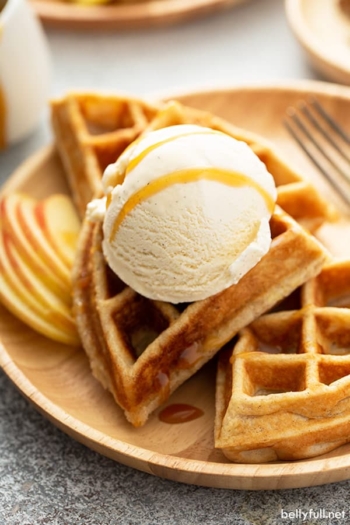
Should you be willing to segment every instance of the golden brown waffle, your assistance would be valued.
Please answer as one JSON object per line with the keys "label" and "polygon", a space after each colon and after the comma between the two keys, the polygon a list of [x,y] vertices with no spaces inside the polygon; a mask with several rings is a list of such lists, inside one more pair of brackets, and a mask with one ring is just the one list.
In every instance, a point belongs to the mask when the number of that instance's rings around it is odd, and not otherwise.
{"label": "golden brown waffle", "polygon": [[226,349],[220,357],[217,382],[215,436],[215,445],[222,450],[229,459],[238,462],[260,463],[277,460],[293,460],[311,457],[325,453],[350,440],[350,260],[328,264],[318,277],[312,279],[271,312],[259,318],[241,332],[233,350]]}
{"label": "golden brown waffle", "polygon": [[129,144],[136,139],[156,113],[158,108],[140,100],[121,96],[91,94],[87,93],[72,93],[61,99],[52,101],[51,106],[51,118],[57,147],[62,160],[74,200],[81,217],[85,214],[86,205],[101,188],[101,180],[105,167],[115,161]]}
{"label": "golden brown waffle", "polygon": [[178,307],[167,303],[148,300],[123,284],[111,271],[106,264],[101,247],[102,235],[102,226],[100,222],[93,223],[85,219],[78,249],[78,255],[73,273],[73,301],[78,330],[94,375],[113,394],[116,401],[123,409],[128,420],[135,426],[143,425],[152,411],[162,404],[176,388],[191,376],[240,330],[300,285],[319,272],[327,257],[319,243],[289,216],[277,208],[271,220],[272,244],[267,255],[235,285],[205,300]]}
{"label": "golden brown waffle", "polygon": [[301,175],[297,173],[278,155],[266,140],[257,135],[237,127],[207,112],[183,106],[178,102],[172,102],[156,107],[139,100],[117,97],[108,97],[101,95],[73,94],[52,103],[52,120],[58,149],[64,164],[75,202],[82,216],[88,203],[94,194],[100,190],[100,181],[104,170],[108,164],[115,162],[121,153],[140,133],[173,125],[192,123],[217,129],[246,142],[266,165],[269,172],[273,175],[278,191],[278,204],[288,213],[312,232],[326,220],[332,218],[334,212],[313,186]]}

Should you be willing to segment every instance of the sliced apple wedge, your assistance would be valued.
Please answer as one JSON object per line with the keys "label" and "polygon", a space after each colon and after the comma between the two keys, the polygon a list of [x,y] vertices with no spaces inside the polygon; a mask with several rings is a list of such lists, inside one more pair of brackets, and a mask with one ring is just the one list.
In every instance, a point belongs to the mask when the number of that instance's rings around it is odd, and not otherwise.
{"label": "sliced apple wedge", "polygon": [[0,233],[0,267],[1,273],[8,284],[16,294],[21,301],[26,303],[31,309],[35,310],[44,317],[49,313],[37,300],[33,289],[25,283],[23,283],[19,277],[18,270],[15,264],[11,263],[5,247],[6,243],[4,240],[4,234]]}
{"label": "sliced apple wedge", "polygon": [[76,332],[72,333],[59,329],[54,323],[47,321],[33,310],[17,296],[4,278],[2,274],[0,274],[0,299],[3,304],[10,312],[27,325],[48,338],[72,346],[78,346],[80,342]]}
{"label": "sliced apple wedge", "polygon": [[11,312],[35,330],[54,340],[71,345],[78,346],[80,342],[71,310],[71,271],[79,229],[79,219],[75,220],[73,204],[67,196],[53,196],[49,198],[50,204],[46,203],[47,198],[39,202],[30,196],[17,193],[3,196],[0,201],[0,300]]}
{"label": "sliced apple wedge", "polygon": [[[32,269],[40,278],[44,284],[48,287],[59,297],[65,300],[67,293],[67,283],[53,270],[51,265],[49,266],[43,258],[39,256],[37,252],[29,241],[23,230],[18,217],[19,211],[18,210],[23,198],[28,199],[29,197],[16,193],[4,196],[0,201],[0,223],[4,232],[9,235],[16,249],[26,265]],[[33,199],[33,206],[35,204]]]}
{"label": "sliced apple wedge", "polygon": [[58,275],[60,279],[69,286],[71,285],[71,281],[70,268],[64,263],[50,243],[47,238],[37,220],[35,210],[37,205],[36,201],[28,197],[22,197],[18,207],[18,219],[24,234],[37,252],[42,261]]}
{"label": "sliced apple wedge", "polygon": [[0,237],[0,299],[7,308],[24,322],[39,332],[55,340],[76,346],[79,345],[79,338],[77,334],[73,318],[71,316],[68,308],[66,305],[64,316],[61,310],[59,313],[52,305],[45,305],[39,301],[36,292],[35,284],[27,280],[22,280],[21,269],[15,257],[11,254],[10,241],[5,239],[2,231]]}
{"label": "sliced apple wedge", "polygon": [[37,204],[35,209],[36,217],[41,228],[54,249],[70,269],[73,264],[76,251],[76,247],[80,228],[80,220],[71,199],[67,196],[63,194],[54,194]]}
{"label": "sliced apple wedge", "polygon": [[4,256],[12,267],[18,279],[30,293],[32,297],[44,307],[56,313],[56,319],[60,320],[60,318],[69,320],[72,325],[70,308],[71,306],[71,300],[70,289],[66,286],[65,293],[65,300],[63,301],[48,288],[40,279],[40,275],[35,274],[30,267],[24,263],[8,235],[4,234],[3,233],[2,242],[4,250],[2,252]]}

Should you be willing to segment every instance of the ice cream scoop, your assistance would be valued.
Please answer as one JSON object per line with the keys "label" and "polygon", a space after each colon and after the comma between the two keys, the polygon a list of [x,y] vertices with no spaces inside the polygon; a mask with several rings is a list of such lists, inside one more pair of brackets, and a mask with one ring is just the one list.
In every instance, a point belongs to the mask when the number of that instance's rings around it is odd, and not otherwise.
{"label": "ice cream scoop", "polygon": [[[104,234],[103,250],[109,266],[124,282],[145,297],[175,303],[202,300],[217,293],[238,282],[240,278],[259,262],[269,249],[271,241],[269,222],[276,201],[276,190],[273,177],[247,144],[216,130],[194,125],[177,125],[150,132],[130,145],[115,163],[106,168],[103,179],[106,200],[99,204],[104,216],[103,230]],[[92,205],[90,210],[98,210],[98,205]]]}

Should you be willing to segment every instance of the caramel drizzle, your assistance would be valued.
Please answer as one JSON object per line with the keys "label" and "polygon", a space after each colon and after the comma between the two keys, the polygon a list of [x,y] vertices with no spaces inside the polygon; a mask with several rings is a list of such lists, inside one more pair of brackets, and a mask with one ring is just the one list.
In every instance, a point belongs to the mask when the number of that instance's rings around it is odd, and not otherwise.
{"label": "caramel drizzle", "polygon": [[130,161],[126,170],[125,176],[137,166],[149,153],[167,143],[169,143],[183,137],[197,135],[219,134],[223,135],[223,133],[218,131],[213,130],[207,131],[209,130],[201,130],[197,131],[191,131],[174,136],[168,138],[151,145],[147,148],[146,148],[138,155]]}
{"label": "caramel drizzle", "polygon": [[[192,135],[209,134],[219,134],[223,135],[223,133],[215,130],[202,130],[198,131],[192,131],[176,135],[155,143],[146,148],[142,151],[134,158],[129,161],[127,168],[124,174],[115,174],[113,178],[109,181],[109,185],[116,186],[123,183],[127,174],[135,168],[149,153],[165,144],[186,136]],[[137,139],[127,146],[127,147],[124,151],[123,156],[130,150],[132,149],[145,138],[142,134]],[[111,199],[108,199],[107,206],[108,207]]]}
{"label": "caramel drizzle", "polygon": [[184,184],[194,182],[201,180],[209,180],[222,183],[232,187],[240,187],[247,186],[252,187],[261,194],[265,201],[269,212],[272,214],[275,204],[274,200],[267,191],[249,177],[241,173],[223,169],[215,168],[194,168],[192,169],[180,170],[163,176],[150,182],[144,187],[138,191],[127,200],[121,210],[113,226],[110,236],[110,242],[112,242],[120,226],[124,219],[138,204],[163,190],[168,187],[175,184]]}
{"label": "caramel drizzle", "polygon": [[[271,214],[276,204],[267,191],[249,177],[241,173],[220,168],[206,168],[192,168],[184,170],[179,170],[160,177],[153,181],[151,181],[129,198],[123,206],[113,226],[109,241],[112,242],[123,220],[138,204],[166,188],[174,184],[182,184],[204,180],[210,180],[223,183],[229,186],[239,187],[246,186],[254,187],[263,197]],[[196,131],[191,131],[172,136],[149,146],[142,151],[128,163],[127,169],[123,175],[118,174],[113,181],[114,185],[121,184],[129,173],[151,152],[165,144],[189,135],[212,134],[226,135],[220,131],[203,129]],[[129,145],[126,151],[141,141],[145,137],[141,136]],[[111,194],[107,198],[107,209],[111,200]]]}

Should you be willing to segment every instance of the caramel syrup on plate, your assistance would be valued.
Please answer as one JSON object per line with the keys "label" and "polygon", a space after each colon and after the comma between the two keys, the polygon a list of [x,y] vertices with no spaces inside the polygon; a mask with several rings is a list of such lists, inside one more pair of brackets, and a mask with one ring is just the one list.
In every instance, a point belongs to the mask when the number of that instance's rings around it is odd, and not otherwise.
{"label": "caramel syrup on plate", "polygon": [[162,422],[170,424],[176,424],[188,422],[196,419],[202,416],[205,413],[200,409],[191,405],[182,403],[178,403],[169,405],[162,410],[159,414],[159,418]]}

